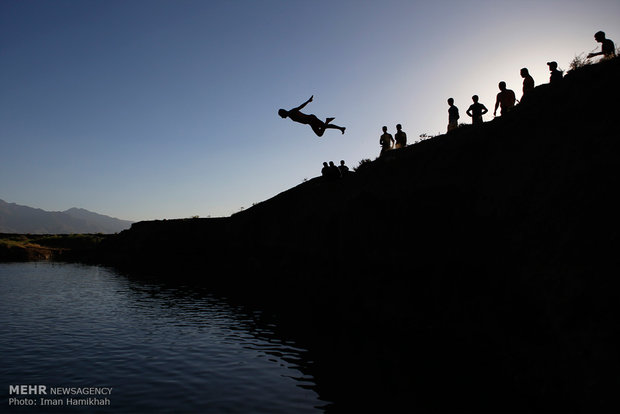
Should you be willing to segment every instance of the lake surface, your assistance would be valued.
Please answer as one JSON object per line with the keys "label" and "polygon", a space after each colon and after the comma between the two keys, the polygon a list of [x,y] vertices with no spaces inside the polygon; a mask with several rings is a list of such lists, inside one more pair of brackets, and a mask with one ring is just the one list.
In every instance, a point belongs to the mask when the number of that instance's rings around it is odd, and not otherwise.
{"label": "lake surface", "polygon": [[[68,264],[24,263],[20,264],[0,264],[0,376],[2,399],[0,411],[19,412],[118,412],[309,413],[323,412],[329,402],[321,400],[317,394],[313,377],[304,373],[303,368],[308,363],[306,350],[292,342],[278,338],[272,326],[259,323],[260,311],[246,311],[200,289],[132,279],[106,268]],[[70,406],[65,405],[66,396],[50,394],[51,388],[96,389],[112,388],[110,395],[73,395],[72,398],[97,397],[104,405]],[[47,395],[9,395],[10,386],[23,385],[45,385]],[[9,406],[9,398],[33,399],[37,406]],[[54,401],[63,400],[63,407],[41,407],[41,396]]]}

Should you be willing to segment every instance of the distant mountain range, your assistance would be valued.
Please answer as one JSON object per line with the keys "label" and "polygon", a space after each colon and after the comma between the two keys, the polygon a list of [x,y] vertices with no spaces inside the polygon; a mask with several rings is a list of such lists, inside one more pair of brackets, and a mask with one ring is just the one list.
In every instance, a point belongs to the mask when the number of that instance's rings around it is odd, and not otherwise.
{"label": "distant mountain range", "polygon": [[130,227],[132,222],[94,213],[84,209],[72,208],[62,212],[51,212],[40,209],[8,203],[0,199],[0,233],[43,234],[101,233],[108,234],[117,233]]}

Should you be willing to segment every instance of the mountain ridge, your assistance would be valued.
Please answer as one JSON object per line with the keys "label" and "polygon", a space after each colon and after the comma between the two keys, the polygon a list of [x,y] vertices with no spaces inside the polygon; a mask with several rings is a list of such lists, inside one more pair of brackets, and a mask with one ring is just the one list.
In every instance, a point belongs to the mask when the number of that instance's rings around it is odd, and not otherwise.
{"label": "mountain ridge", "polygon": [[67,210],[54,212],[32,207],[7,202],[0,199],[0,233],[35,234],[64,234],[87,233],[100,233],[109,234],[116,233],[128,229],[133,222],[115,218],[74,207]]}

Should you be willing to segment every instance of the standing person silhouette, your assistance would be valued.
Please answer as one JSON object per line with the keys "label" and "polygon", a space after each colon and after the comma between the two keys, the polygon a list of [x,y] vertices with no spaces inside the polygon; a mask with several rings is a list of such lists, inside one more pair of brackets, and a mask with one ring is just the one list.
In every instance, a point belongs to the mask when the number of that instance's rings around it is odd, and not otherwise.
{"label": "standing person silhouette", "polygon": [[380,143],[382,150],[381,148],[380,156],[384,155],[387,151],[391,150],[394,144],[394,139],[391,134],[390,135],[387,131],[387,126],[382,126],[383,133],[380,138],[379,143]]}
{"label": "standing person silhouette", "polygon": [[450,97],[447,101],[449,105],[448,113],[449,115],[449,121],[448,125],[447,132],[449,132],[457,128],[458,126],[458,119],[460,118],[458,109],[454,104],[454,99]]}
{"label": "standing person silhouette", "polygon": [[472,117],[472,125],[481,125],[483,122],[483,115],[487,113],[488,109],[482,104],[478,102],[479,98],[476,94],[472,98],[474,103],[470,106],[466,112],[468,116]]}
{"label": "standing person silhouette", "polygon": [[515,94],[513,90],[507,89],[505,81],[501,81],[498,86],[501,92],[497,94],[496,101],[494,111],[494,116],[496,116],[497,108],[501,106],[501,115],[504,115],[514,107],[516,100]]}
{"label": "standing person silhouette", "polygon": [[303,124],[310,125],[312,129],[318,137],[322,137],[326,129],[338,129],[344,134],[346,128],[331,124],[329,123],[336,118],[326,118],[325,123],[313,114],[305,114],[300,111],[308,104],[314,100],[312,95],[306,102],[295,108],[289,110],[281,109],[277,113],[283,118],[289,118],[294,121]]}
{"label": "standing person silhouette", "polygon": [[523,94],[521,100],[522,102],[526,95],[528,95],[534,89],[535,85],[535,83],[527,68],[522,68],[520,72],[521,77],[524,79],[523,84]]}
{"label": "standing person silhouette", "polygon": [[402,130],[402,125],[397,123],[396,127],[397,131],[395,135],[395,141],[396,143],[395,148],[397,149],[406,147],[407,143],[407,137],[406,133]]}
{"label": "standing person silhouette", "polygon": [[596,41],[602,44],[601,48],[601,52],[593,53],[588,54],[587,59],[591,58],[596,56],[603,55],[605,59],[610,59],[616,56],[615,46],[612,40],[608,39],[603,31],[598,31],[594,36]]}

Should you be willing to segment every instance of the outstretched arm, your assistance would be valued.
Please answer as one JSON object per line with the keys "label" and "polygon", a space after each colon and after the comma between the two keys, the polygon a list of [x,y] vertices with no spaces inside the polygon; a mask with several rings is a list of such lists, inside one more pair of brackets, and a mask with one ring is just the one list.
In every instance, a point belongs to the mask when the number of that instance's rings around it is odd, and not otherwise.
{"label": "outstretched arm", "polygon": [[307,101],[299,106],[300,107],[295,108],[295,110],[300,110],[304,108],[307,104],[313,101],[313,94]]}

